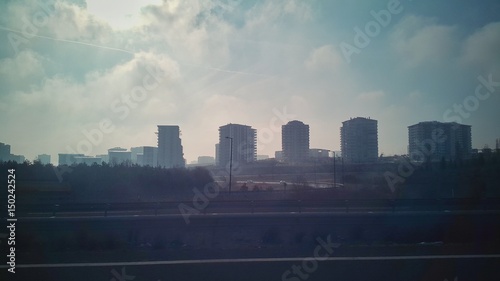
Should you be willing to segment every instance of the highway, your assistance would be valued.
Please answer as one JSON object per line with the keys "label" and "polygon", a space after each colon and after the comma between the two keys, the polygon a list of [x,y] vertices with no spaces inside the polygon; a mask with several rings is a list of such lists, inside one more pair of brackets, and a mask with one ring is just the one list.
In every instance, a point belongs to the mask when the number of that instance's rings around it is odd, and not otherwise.
{"label": "highway", "polygon": [[[28,248],[18,253],[16,275],[8,273],[6,264],[0,265],[0,280],[112,280],[116,281],[157,280],[342,280],[426,281],[500,280],[500,206],[498,199],[478,200],[272,200],[263,201],[241,200],[214,200],[196,213],[190,214],[188,223],[178,209],[180,204],[195,206],[192,201],[175,202],[96,204],[49,204],[21,205],[17,208],[18,219],[16,229],[21,249],[23,244]],[[324,260],[313,261],[316,239],[332,236],[340,245]],[[122,248],[106,249],[108,238],[120,245],[128,245],[125,252]],[[297,266],[308,266],[306,271],[296,271]],[[36,239],[42,244],[32,244]]]}
{"label": "highway", "polygon": [[161,261],[94,263],[60,264],[21,264],[17,266],[15,274],[7,273],[5,265],[0,266],[0,280],[72,280],[77,281],[98,280],[131,281],[140,280],[161,281],[184,280],[289,280],[322,280],[349,281],[372,280],[395,281],[453,281],[500,280],[500,255],[456,255],[410,256],[358,257],[336,257],[334,252],[331,256],[320,261],[310,256],[287,258],[221,259]]}
{"label": "highway", "polygon": [[480,200],[464,199],[430,199],[408,200],[371,200],[357,199],[355,200],[213,200],[205,202],[198,201],[142,202],[116,203],[71,203],[49,204],[18,204],[16,212],[18,217],[94,216],[159,215],[172,215],[181,214],[181,206],[187,206],[195,209],[197,213],[204,214],[259,213],[281,213],[334,212],[338,213],[361,212],[441,212],[464,211],[500,211],[500,199],[484,199]]}

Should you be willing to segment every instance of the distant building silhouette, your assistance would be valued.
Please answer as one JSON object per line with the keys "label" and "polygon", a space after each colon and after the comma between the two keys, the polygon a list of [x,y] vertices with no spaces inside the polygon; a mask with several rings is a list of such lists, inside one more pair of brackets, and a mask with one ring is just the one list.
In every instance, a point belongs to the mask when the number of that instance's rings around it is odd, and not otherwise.
{"label": "distant building silhouette", "polygon": [[283,151],[275,151],[275,160],[281,162],[283,162]]}
{"label": "distant building silhouette", "polygon": [[11,154],[11,146],[7,144],[1,143],[0,144],[0,162],[6,162],[11,161],[19,163],[23,163],[25,161],[25,157],[22,155],[15,155]]}
{"label": "distant building silhouette", "polygon": [[183,157],[183,148],[181,143],[179,126],[171,125],[158,125],[158,166],[165,168],[185,167],[185,161]]}
{"label": "distant building silhouette", "polygon": [[269,155],[256,155],[256,160],[264,160],[269,159]]}
{"label": "distant building silhouette", "polygon": [[158,164],[157,155],[158,151],[157,147],[147,146],[141,146],[139,147],[133,147],[130,149],[131,155],[131,160],[132,164],[135,164],[141,166],[145,166],[156,167]]}
{"label": "distant building silhouette", "polygon": [[116,147],[108,150],[109,163],[110,165],[131,164],[131,152],[124,148]]}
{"label": "distant building silhouette", "polygon": [[2,143],[0,143],[0,161],[8,161],[9,158],[11,154],[11,149],[10,145]]}
{"label": "distant building silhouette", "polygon": [[230,139],[226,138],[230,136],[233,140],[233,163],[238,162],[239,164],[252,162],[256,160],[256,130],[249,126],[237,124],[228,124],[219,128],[219,145],[218,162],[219,166],[225,167],[229,165],[230,161]]}
{"label": "distant building silhouette", "polygon": [[25,157],[26,156],[20,155],[15,155],[11,154],[8,160],[8,161],[12,161],[18,163],[22,163],[26,160]]}
{"label": "distant building silhouette", "polygon": [[84,157],[84,154],[67,154],[62,153],[58,154],[58,165],[72,165],[77,163],[76,158],[77,157]]}
{"label": "distant building silhouette", "polygon": [[36,160],[40,162],[40,163],[44,165],[49,164],[50,164],[51,160],[51,156],[47,154],[41,154],[37,156]]}
{"label": "distant building silhouette", "polygon": [[219,143],[218,143],[216,144],[215,145],[215,165],[219,166]]}
{"label": "distant building silhouette", "polygon": [[326,149],[309,149],[309,157],[312,159],[325,159],[330,157],[330,150]]}
{"label": "distant building silhouette", "polygon": [[330,156],[333,157],[342,157],[342,152],[340,151],[330,151]]}
{"label": "distant building silhouette", "polygon": [[[130,148],[131,156],[131,160],[132,164],[142,165],[142,158],[143,152],[143,148],[142,146],[140,147],[132,147]],[[140,158],[141,163],[140,164],[138,158]]]}
{"label": "distant building silhouette", "polygon": [[102,162],[109,163],[109,155],[107,154],[99,154],[101,155],[96,155],[96,157],[101,158],[101,163],[98,164],[102,164]]}
{"label": "distant building silhouette", "polygon": [[75,164],[85,164],[90,166],[94,164],[100,164],[102,163],[102,159],[101,157],[85,156],[76,156],[75,158],[74,156],[75,162]]}
{"label": "distant building silhouette", "polygon": [[341,151],[343,157],[347,163],[365,163],[376,162],[378,158],[378,132],[377,121],[369,118],[356,117],[346,121],[342,122],[341,133]]}
{"label": "distant building silhouette", "polygon": [[463,159],[467,157],[472,153],[471,131],[471,126],[459,124],[454,122],[445,123],[434,121],[427,121],[412,125],[408,127],[408,153],[412,161],[440,161],[443,157],[447,160]]}
{"label": "distant building silhouette", "polygon": [[215,163],[215,158],[211,156],[199,156],[198,158],[197,165],[203,166],[214,165]]}
{"label": "distant building silhouette", "polygon": [[309,126],[300,121],[295,120],[289,122],[285,125],[282,126],[282,148],[284,161],[290,163],[301,163],[309,158]]}

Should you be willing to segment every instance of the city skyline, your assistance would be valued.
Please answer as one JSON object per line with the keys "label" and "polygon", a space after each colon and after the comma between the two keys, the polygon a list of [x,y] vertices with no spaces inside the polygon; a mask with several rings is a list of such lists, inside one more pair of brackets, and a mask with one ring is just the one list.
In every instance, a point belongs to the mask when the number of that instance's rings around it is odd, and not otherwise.
{"label": "city skyline", "polygon": [[[66,165],[84,163],[88,164],[105,162],[113,164],[112,152],[125,153],[129,155],[114,164],[124,163],[127,158],[132,164],[147,165],[154,167],[161,166],[169,168],[197,164],[197,161],[188,161],[183,157],[182,134],[180,127],[176,125],[158,125],[157,135],[162,135],[162,140],[157,139],[157,143],[163,142],[165,144],[163,161],[171,164],[160,164],[160,156],[158,159],[158,146],[138,146],[128,149],[119,147],[107,148],[107,154],[88,155],[81,153],[58,153],[58,164]],[[455,159],[455,141],[460,144],[460,150],[464,157],[470,155],[473,149],[491,148],[490,146],[478,147],[472,147],[472,139],[471,126],[452,122],[433,121],[421,121],[407,127],[406,153],[393,155],[405,155],[411,157],[412,161],[422,161],[418,155],[427,151],[430,141],[435,142],[438,137],[444,141],[436,143],[438,156],[433,155],[432,161],[440,160],[443,155],[447,161]],[[378,152],[378,121],[370,118],[360,117],[352,117],[348,120],[343,121],[340,130],[340,139],[345,135],[345,150],[349,150],[345,157],[358,159],[352,163],[374,162],[380,155],[389,156]],[[242,153],[244,159],[249,157],[254,160],[242,162],[251,162],[259,160],[259,156],[273,157],[274,156],[257,154],[255,144],[259,142],[256,130],[247,125],[229,123],[219,127],[219,143],[214,144],[216,148],[213,155],[209,154],[196,156],[198,160],[205,157],[213,158],[214,164],[218,165],[221,157],[218,153],[217,148],[222,143],[225,148],[227,155],[221,155],[229,163],[230,138],[236,139],[233,150],[235,154],[233,160],[239,162],[237,153]],[[299,148],[309,142],[309,126],[298,120],[293,120],[282,126],[282,130],[288,130],[287,145],[292,147]],[[10,145],[0,142],[1,154],[0,160],[14,160],[22,163],[25,159],[25,155],[16,155],[10,154]],[[48,163],[57,164],[50,160],[52,155],[38,154],[35,159],[26,159]],[[308,148],[305,159],[301,152],[302,161],[309,157],[312,150],[325,150]],[[278,160],[291,163],[299,162],[284,158]],[[500,138],[496,138],[494,147],[498,150]],[[360,155],[369,152],[369,157]],[[361,147],[363,151],[357,151],[356,147]],[[273,153],[283,153],[283,149]],[[373,143],[373,149],[367,148]],[[342,153],[342,145],[338,152]],[[355,156],[348,156],[354,152]],[[282,138],[282,149],[284,143]]]}
{"label": "city skyline", "polygon": [[32,160],[42,153],[50,155],[54,162],[59,153],[77,153],[79,145],[89,155],[105,154],[110,147],[156,146],[155,124],[175,124],[181,127],[185,159],[188,164],[202,155],[214,155],[214,144],[218,142],[217,126],[229,123],[250,124],[257,132],[257,154],[272,155],[281,149],[281,126],[292,120],[299,120],[310,125],[310,146],[340,151],[339,123],[352,116],[369,116],[379,121],[379,155],[407,154],[407,126],[425,121],[455,122],[472,126],[472,148],[495,147],[500,130],[496,117],[500,103],[500,19],[497,12],[500,8],[498,0],[475,3],[464,1],[370,1],[353,3],[345,0],[327,2],[201,1],[162,2],[156,1],[131,2],[58,0],[54,6],[44,6],[35,1],[0,2],[0,34],[4,39],[0,45],[0,119],[2,123],[0,141],[10,144],[14,155],[23,155]]}

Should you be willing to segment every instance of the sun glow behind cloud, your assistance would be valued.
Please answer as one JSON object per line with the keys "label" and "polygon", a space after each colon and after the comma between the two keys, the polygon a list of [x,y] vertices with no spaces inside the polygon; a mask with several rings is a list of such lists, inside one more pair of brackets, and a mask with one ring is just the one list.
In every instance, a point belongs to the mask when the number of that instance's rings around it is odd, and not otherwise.
{"label": "sun glow behind cloud", "polygon": [[121,0],[87,0],[87,9],[88,13],[108,23],[114,30],[123,30],[130,29],[134,27],[142,25],[144,20],[141,15],[141,8],[151,5],[161,5],[162,1],[158,0],[125,1]]}

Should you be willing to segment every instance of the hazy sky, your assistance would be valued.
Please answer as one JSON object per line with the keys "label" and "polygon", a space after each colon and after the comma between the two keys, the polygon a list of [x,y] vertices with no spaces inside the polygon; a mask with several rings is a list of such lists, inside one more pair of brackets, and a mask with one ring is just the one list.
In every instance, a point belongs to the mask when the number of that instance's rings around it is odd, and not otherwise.
{"label": "hazy sky", "polygon": [[[358,1],[346,0],[302,1],[242,1],[236,0],[194,1],[125,1],[121,0],[41,1],[0,1],[0,142],[11,144],[13,153],[25,155],[29,160],[42,153],[51,154],[53,162],[57,161],[57,153],[80,152],[91,155],[106,153],[108,148],[156,145],[156,126],[173,124],[181,127],[185,157],[188,163],[201,155],[214,155],[214,145],[218,140],[218,127],[230,123],[250,125],[258,131],[258,154],[274,155],[274,151],[281,149],[281,124],[295,118],[310,125],[310,147],[339,150],[341,122],[356,116],[370,117],[379,121],[379,152],[387,155],[405,153],[407,145],[407,126],[425,120],[454,121],[472,125],[473,147],[494,146],[495,139],[500,137],[500,1],[435,0],[421,1]],[[39,2],[50,2],[47,7],[39,6]]]}

